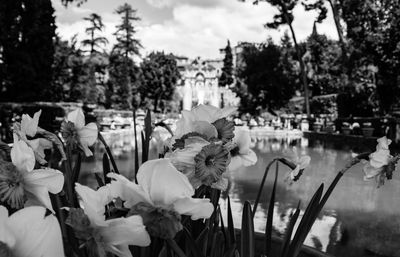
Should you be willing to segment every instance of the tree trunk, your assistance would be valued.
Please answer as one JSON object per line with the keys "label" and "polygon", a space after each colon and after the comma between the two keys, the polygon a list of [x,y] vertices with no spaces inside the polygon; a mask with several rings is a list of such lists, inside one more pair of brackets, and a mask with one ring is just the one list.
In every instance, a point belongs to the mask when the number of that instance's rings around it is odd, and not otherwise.
{"label": "tree trunk", "polygon": [[341,25],[340,26],[340,21],[339,12],[337,6],[336,0],[328,0],[329,3],[331,7],[335,24],[337,30],[339,42],[342,51],[342,55],[343,69],[344,67],[347,71],[347,51],[345,42]]}
{"label": "tree trunk", "polygon": [[305,70],[305,67],[300,51],[297,41],[295,33],[291,23],[287,15],[287,10],[285,4],[281,5],[286,22],[288,25],[290,29],[294,43],[297,56],[299,60],[300,66],[301,77],[303,85],[304,90],[304,94],[306,111],[308,118],[310,115],[309,94],[307,78]]}

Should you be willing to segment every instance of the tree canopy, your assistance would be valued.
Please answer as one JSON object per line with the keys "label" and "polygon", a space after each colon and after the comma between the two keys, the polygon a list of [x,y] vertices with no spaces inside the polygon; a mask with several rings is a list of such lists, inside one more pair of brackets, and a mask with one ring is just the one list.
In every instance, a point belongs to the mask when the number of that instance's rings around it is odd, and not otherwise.
{"label": "tree canopy", "polygon": [[225,55],[223,61],[223,66],[221,72],[221,74],[219,80],[219,86],[227,86],[232,85],[234,81],[233,76],[233,59],[232,50],[230,45],[230,41],[228,39],[227,45],[224,50]]}
{"label": "tree canopy", "polygon": [[154,111],[157,111],[160,100],[170,100],[173,96],[175,88],[179,79],[180,79],[180,75],[175,57],[171,54],[166,54],[163,52],[152,52],[148,57],[144,59],[140,66],[141,68],[142,74],[140,91],[144,99],[146,97],[153,100]]}

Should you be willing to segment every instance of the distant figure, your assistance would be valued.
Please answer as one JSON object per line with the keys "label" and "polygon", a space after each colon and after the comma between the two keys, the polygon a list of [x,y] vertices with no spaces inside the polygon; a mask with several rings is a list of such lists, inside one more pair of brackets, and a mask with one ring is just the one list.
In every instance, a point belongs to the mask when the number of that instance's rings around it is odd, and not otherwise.
{"label": "distant figure", "polygon": [[359,123],[358,122],[354,122],[351,127],[352,127],[353,133],[355,135],[362,135],[362,131]]}
{"label": "distant figure", "polygon": [[111,130],[115,130],[116,129],[115,122],[113,119],[110,125],[110,128]]}

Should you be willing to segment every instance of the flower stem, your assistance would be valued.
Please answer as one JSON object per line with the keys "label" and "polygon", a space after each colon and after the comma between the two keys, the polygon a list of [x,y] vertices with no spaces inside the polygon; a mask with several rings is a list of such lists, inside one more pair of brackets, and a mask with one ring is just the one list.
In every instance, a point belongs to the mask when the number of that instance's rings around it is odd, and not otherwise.
{"label": "flower stem", "polygon": [[173,239],[167,239],[166,241],[167,243],[174,251],[179,257],[186,257],[185,253],[182,250]]}
{"label": "flower stem", "polygon": [[256,199],[254,205],[252,214],[254,219],[255,212],[256,214],[257,206],[258,206],[261,195],[265,182],[267,176],[270,168],[272,164],[276,161],[278,160],[275,158],[268,164],[266,168],[262,179],[261,182]]}
{"label": "flower stem", "polygon": [[98,138],[102,143],[103,144],[108,155],[112,165],[115,173],[120,174],[110,149],[109,146],[108,146],[100,132],[98,134]]}

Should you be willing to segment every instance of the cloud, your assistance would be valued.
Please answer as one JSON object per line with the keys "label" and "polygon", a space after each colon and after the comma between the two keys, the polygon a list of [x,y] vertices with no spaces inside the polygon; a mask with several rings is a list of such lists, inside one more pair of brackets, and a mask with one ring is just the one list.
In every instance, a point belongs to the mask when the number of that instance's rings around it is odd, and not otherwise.
{"label": "cloud", "polygon": [[[149,4],[154,7],[159,8],[174,7],[183,4],[189,4],[193,6],[216,6],[223,2],[222,0],[146,0],[148,4]],[[234,0],[232,1],[236,1],[238,0]]]}
{"label": "cloud", "polygon": [[[225,47],[228,38],[233,46],[241,41],[254,42],[263,42],[270,36],[275,42],[279,42],[280,38],[288,27],[283,25],[279,30],[266,29],[263,25],[272,20],[277,11],[274,7],[264,3],[255,6],[248,2],[243,3],[235,0],[145,0],[158,8],[169,8],[172,13],[170,18],[155,22],[147,17],[141,17],[142,21],[138,25],[137,37],[145,48],[142,51],[144,56],[154,50],[169,52],[190,57],[221,58],[219,49]],[[311,34],[313,24],[316,14],[312,12],[305,12],[300,4],[294,11],[295,18],[294,27],[298,41],[304,40]],[[65,38],[69,38],[79,31],[79,40],[85,37],[84,30],[86,23],[80,19],[73,22],[62,22],[65,13],[57,12],[57,21],[60,34]],[[101,13],[106,29],[103,35],[110,40],[109,50],[115,42],[115,37],[112,35],[120,18],[110,11]],[[317,26],[319,33],[324,33],[333,38],[337,38],[333,20],[329,12],[327,20]],[[76,16],[89,13],[97,10],[81,10],[71,9],[67,15]]]}

